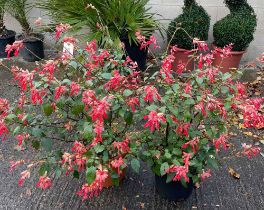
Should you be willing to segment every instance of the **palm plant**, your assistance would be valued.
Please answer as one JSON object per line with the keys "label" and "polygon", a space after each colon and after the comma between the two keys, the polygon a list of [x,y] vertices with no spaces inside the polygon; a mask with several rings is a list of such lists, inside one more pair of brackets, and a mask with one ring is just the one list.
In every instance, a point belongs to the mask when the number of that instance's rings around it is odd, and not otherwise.
{"label": "palm plant", "polygon": [[6,11],[18,21],[22,28],[23,34],[25,36],[29,36],[32,32],[32,28],[31,28],[27,17],[27,13],[29,12],[32,7],[32,5],[25,0],[9,0],[7,1],[6,2]]}
{"label": "palm plant", "polygon": [[149,37],[152,35],[153,31],[159,27],[158,21],[154,20],[154,14],[149,12],[149,8],[145,8],[149,0],[76,0],[67,0],[63,1],[59,0],[40,0],[38,7],[46,10],[48,15],[53,16],[53,24],[64,23],[70,24],[73,28],[73,32],[79,31],[84,28],[89,28],[90,32],[88,36],[89,40],[97,39],[96,40],[103,44],[109,41],[115,44],[119,43],[121,38],[128,38],[130,42],[137,42],[135,34],[136,30],[140,30],[142,35]]}
{"label": "palm plant", "polygon": [[4,19],[5,7],[7,0],[0,0],[0,34],[1,36],[4,35],[4,34],[6,30],[4,23]]}

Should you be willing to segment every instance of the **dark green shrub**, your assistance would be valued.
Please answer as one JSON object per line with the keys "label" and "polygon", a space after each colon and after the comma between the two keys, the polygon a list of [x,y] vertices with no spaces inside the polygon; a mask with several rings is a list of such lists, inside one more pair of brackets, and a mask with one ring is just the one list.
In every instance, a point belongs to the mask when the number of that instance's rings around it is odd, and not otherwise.
{"label": "dark green shrub", "polygon": [[[210,17],[203,7],[197,4],[195,0],[185,0],[184,2],[183,13],[171,22],[169,26],[167,36],[168,34],[168,43],[171,39],[171,45],[176,45],[180,48],[189,49],[193,49],[193,45],[192,38],[198,38],[201,40],[206,40],[208,39],[208,35],[210,24]],[[175,34],[175,31],[177,27],[181,27],[182,29],[177,30]]]}
{"label": "dark green shrub", "polygon": [[233,50],[236,51],[241,51],[245,50],[254,39],[254,33],[256,28],[257,22],[256,15],[252,7],[248,4],[246,0],[224,0],[231,13],[225,17],[216,23],[215,23],[213,31],[215,45],[219,47],[223,47],[231,43],[234,43]]}

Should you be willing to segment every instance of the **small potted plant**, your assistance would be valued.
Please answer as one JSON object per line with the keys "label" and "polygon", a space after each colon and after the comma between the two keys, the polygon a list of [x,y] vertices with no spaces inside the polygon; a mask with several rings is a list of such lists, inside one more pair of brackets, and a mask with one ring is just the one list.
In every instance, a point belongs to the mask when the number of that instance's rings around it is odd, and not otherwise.
{"label": "small potted plant", "polygon": [[[191,195],[194,185],[198,185],[207,178],[211,176],[210,169],[219,167],[219,159],[218,154],[221,149],[225,149],[229,147],[228,138],[230,136],[229,129],[232,124],[232,119],[240,113],[244,118],[244,127],[264,128],[264,116],[261,112],[261,105],[263,102],[263,98],[255,98],[251,99],[247,98],[244,85],[235,81],[236,75],[228,73],[224,74],[217,68],[212,67],[212,54],[197,53],[201,55],[198,60],[202,61],[202,65],[198,64],[199,68],[191,72],[187,79],[179,73],[175,74],[171,65],[174,59],[174,52],[172,52],[163,60],[160,74],[150,77],[142,92],[140,99],[142,111],[140,116],[144,116],[145,121],[141,139],[142,141],[142,158],[151,168],[155,174],[156,186],[157,192],[163,197],[173,201],[177,201],[188,198]],[[260,148],[244,144],[242,149],[237,152],[236,156],[243,155],[253,156],[260,152]],[[206,43],[199,43],[198,48],[202,48]]]}
{"label": "small potted plant", "polygon": [[215,52],[214,66],[221,66],[222,72],[227,72],[231,69],[237,69],[243,55],[251,42],[254,38],[254,34],[256,27],[257,23],[257,19],[254,10],[247,2],[247,0],[225,0],[225,5],[229,8],[230,12],[226,17],[215,23],[213,30],[214,39],[213,48],[224,48],[228,45],[232,44],[232,48],[231,55],[227,58],[223,58],[221,51],[221,49],[218,49],[216,53]]}
{"label": "small potted plant", "polygon": [[58,58],[39,65],[35,70],[31,71],[14,66],[10,69],[20,88],[20,97],[13,104],[4,99],[0,98],[0,136],[15,135],[17,147],[21,152],[32,150],[37,155],[25,159],[11,162],[11,168],[12,172],[18,165],[27,164],[26,170],[22,172],[19,182],[20,187],[28,179],[33,168],[38,168],[40,178],[36,186],[42,189],[48,188],[52,185],[51,176],[55,173],[58,179],[62,173],[70,174],[79,179],[81,173],[85,174],[86,179],[78,194],[84,200],[96,195],[105,187],[116,185],[124,178],[126,165],[130,164],[137,172],[139,168],[139,161],[135,158],[138,144],[134,138],[134,133],[131,127],[139,102],[135,97],[139,80],[139,73],[135,71],[133,62],[129,60],[123,60],[123,53],[104,50],[98,50],[96,42],[88,43],[85,50],[77,48],[76,41],[73,37],[64,37],[63,41],[72,41],[76,50],[76,58],[66,51]]}
{"label": "small potted plant", "polygon": [[18,21],[22,28],[22,34],[17,37],[18,40],[23,42],[24,46],[25,47],[21,50],[21,54],[24,60],[31,62],[37,61],[43,59],[44,57],[44,47],[43,42],[44,38],[43,34],[34,32],[32,28],[29,23],[27,16],[28,11],[31,9],[32,5],[31,5],[26,1],[28,0],[8,0],[6,6],[6,10]]}
{"label": "small potted plant", "polygon": [[4,24],[4,17],[6,5],[7,0],[1,0],[0,3],[0,58],[6,58],[8,54],[5,51],[7,45],[12,45],[15,41],[15,37],[16,33],[15,32],[11,30],[7,30]]}
{"label": "small potted plant", "polygon": [[159,29],[159,23],[154,18],[154,14],[150,13],[147,7],[148,0],[114,0],[110,1],[106,0],[98,1],[99,0],[84,1],[80,2],[75,0],[59,1],[61,0],[49,0],[47,1],[42,1],[37,6],[46,10],[48,15],[52,16],[55,24],[62,23],[69,23],[72,27],[72,32],[78,31],[81,29],[89,28],[89,34],[84,34],[84,37],[90,40],[96,39],[101,46],[102,47],[112,46],[116,47],[120,47],[120,42],[124,43],[126,52],[130,56],[132,60],[136,61],[140,69],[143,70],[146,68],[146,61],[148,49],[140,46],[137,38],[143,36],[146,42],[153,41],[152,35],[156,29]]}
{"label": "small potted plant", "polygon": [[169,26],[167,34],[168,40],[169,45],[178,47],[176,52],[175,50],[175,60],[173,64],[173,69],[177,69],[178,64],[185,64],[187,70],[193,70],[194,66],[193,50],[198,46],[193,42],[194,37],[195,38],[205,42],[208,38],[208,34],[210,25],[210,17],[203,7],[197,4],[196,0],[185,0],[184,2],[183,13],[173,20],[171,22]]}

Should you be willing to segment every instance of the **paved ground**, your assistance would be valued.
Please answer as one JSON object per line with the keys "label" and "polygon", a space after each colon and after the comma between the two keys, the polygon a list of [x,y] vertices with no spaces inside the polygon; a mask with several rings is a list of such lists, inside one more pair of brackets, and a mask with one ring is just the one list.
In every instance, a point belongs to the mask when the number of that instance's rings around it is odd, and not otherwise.
{"label": "paved ground", "polygon": [[[127,177],[119,188],[112,188],[105,190],[99,197],[87,202],[82,203],[80,199],[74,193],[79,190],[81,185],[80,181],[69,177],[65,177],[53,184],[53,188],[47,191],[42,191],[33,187],[37,180],[33,178],[22,188],[18,187],[17,183],[18,179],[18,173],[11,174],[8,172],[9,168],[9,162],[15,155],[12,144],[12,139],[9,139],[0,146],[0,209],[6,209],[11,210],[16,209],[20,210],[29,209],[41,209],[45,210],[70,209],[113,210],[134,210],[141,209],[152,210],[187,209],[204,209],[209,210],[216,209],[231,210],[242,209],[259,210],[264,209],[264,156],[259,156],[254,159],[249,160],[246,158],[225,160],[219,171],[214,172],[213,176],[203,183],[201,187],[195,190],[193,194],[187,201],[179,203],[174,203],[168,202],[160,198],[155,192],[154,177],[150,170],[145,165],[141,170],[140,175],[135,174],[130,170],[128,170]],[[7,71],[0,67],[0,97],[5,97],[12,99],[18,93],[12,82],[11,76]],[[242,142],[250,143],[254,140],[242,136],[240,131],[235,131],[239,134],[231,141],[238,145]],[[233,178],[227,171],[228,166],[234,168],[242,177],[238,180]],[[24,154],[27,156],[33,154]],[[263,145],[259,145],[264,149]]]}

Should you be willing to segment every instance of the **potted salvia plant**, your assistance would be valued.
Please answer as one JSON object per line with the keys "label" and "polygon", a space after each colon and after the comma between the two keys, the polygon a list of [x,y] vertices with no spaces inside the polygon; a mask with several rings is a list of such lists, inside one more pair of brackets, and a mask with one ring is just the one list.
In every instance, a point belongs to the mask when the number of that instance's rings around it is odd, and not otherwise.
{"label": "potted salvia plant", "polygon": [[96,39],[101,46],[102,47],[112,46],[119,47],[121,42],[123,42],[127,53],[131,58],[132,60],[136,61],[140,69],[144,70],[146,67],[146,60],[148,49],[140,47],[137,37],[143,36],[147,39],[145,41],[153,41],[152,33],[159,28],[159,23],[154,18],[154,14],[150,13],[147,7],[148,0],[111,0],[113,1],[105,0],[86,0],[82,1],[74,0],[68,0],[64,1],[56,0],[49,0],[47,1],[40,1],[38,7],[46,10],[48,15],[52,16],[55,24],[62,23],[69,23],[72,27],[72,32],[75,32],[85,28],[89,28],[90,32],[84,36],[90,40]]}
{"label": "potted salvia plant", "polygon": [[256,27],[257,23],[257,19],[254,10],[247,2],[247,0],[225,0],[225,5],[229,8],[230,12],[226,17],[215,23],[213,30],[214,40],[213,47],[223,48],[229,45],[232,49],[231,54],[232,56],[227,58],[223,58],[220,48],[218,51],[215,55],[214,66],[219,66],[220,65],[223,72],[228,72],[232,68],[237,69],[243,55],[251,42],[254,38],[254,34]]}
{"label": "potted salvia plant", "polygon": [[[142,111],[141,115],[144,116],[145,121],[141,139],[142,141],[142,158],[151,168],[155,174],[157,192],[163,197],[173,201],[177,201],[188,198],[191,195],[194,185],[198,185],[207,178],[211,176],[210,169],[215,168],[219,165],[219,159],[218,154],[220,150],[228,148],[229,129],[232,124],[232,119],[238,114],[244,115],[244,127],[264,128],[264,116],[261,112],[261,105],[263,102],[263,98],[259,98],[247,99],[245,87],[240,83],[235,81],[236,75],[228,73],[224,74],[217,68],[212,67],[212,54],[203,54],[203,52],[199,52],[199,68],[191,72],[187,79],[179,70],[177,75],[171,65],[175,58],[173,50],[162,62],[160,74],[151,77],[146,81],[150,82],[143,89],[140,99]],[[236,156],[244,155],[253,156],[260,152],[260,148],[244,144],[242,148],[237,150]],[[207,44],[203,43],[198,43],[198,48],[202,48]],[[230,53],[226,51],[226,56]]]}
{"label": "potted salvia plant", "polygon": [[[85,49],[79,49],[76,45],[75,39],[71,37],[64,37],[63,41],[71,39],[77,50],[76,58],[66,52],[58,58],[39,65],[38,70],[30,71],[14,66],[10,69],[19,85],[21,94],[15,103],[10,104],[7,100],[0,98],[0,136],[14,135],[18,141],[16,142],[22,153],[29,150],[39,154],[24,160],[12,161],[11,170],[20,165],[27,164],[27,169],[21,173],[19,185],[22,186],[34,168],[39,168],[39,181],[36,186],[42,189],[46,189],[52,186],[52,179],[54,171],[58,179],[62,173],[71,174],[76,178],[83,177],[79,175],[84,173],[86,178],[83,185],[77,194],[84,200],[97,195],[103,188],[118,184],[124,177],[126,168],[130,163],[135,170],[139,170],[139,161],[135,158],[138,144],[135,140],[132,126],[134,117],[139,105],[136,96],[139,79],[138,72],[134,70],[135,65],[129,60],[123,60],[123,52],[110,51],[97,49],[97,42],[88,43]],[[84,59],[78,61],[80,57]]]}
{"label": "potted salvia plant", "polygon": [[195,0],[185,0],[184,2],[183,13],[171,21],[167,33],[168,41],[169,45],[178,47],[176,52],[175,50],[175,60],[173,64],[173,68],[176,69],[179,64],[183,64],[186,65],[187,70],[193,70],[194,66],[193,50],[197,47],[196,43],[193,43],[193,39],[195,38],[198,40],[205,41],[208,39],[208,35],[210,24],[210,17],[203,7],[199,5]]}
{"label": "potted salvia plant", "polygon": [[21,50],[21,54],[24,60],[31,62],[37,61],[43,59],[44,57],[44,46],[43,42],[44,38],[43,34],[34,32],[33,28],[31,27],[28,19],[27,14],[33,6],[26,0],[8,0],[6,6],[6,10],[18,21],[22,28],[22,34],[17,36],[17,39],[23,42],[24,46],[25,47]]}
{"label": "potted salvia plant", "polygon": [[15,37],[16,33],[14,31],[6,29],[4,22],[4,17],[6,6],[6,2],[7,4],[8,0],[0,0],[0,58],[4,58],[8,56],[8,55],[5,51],[7,45],[12,45],[15,41]]}

